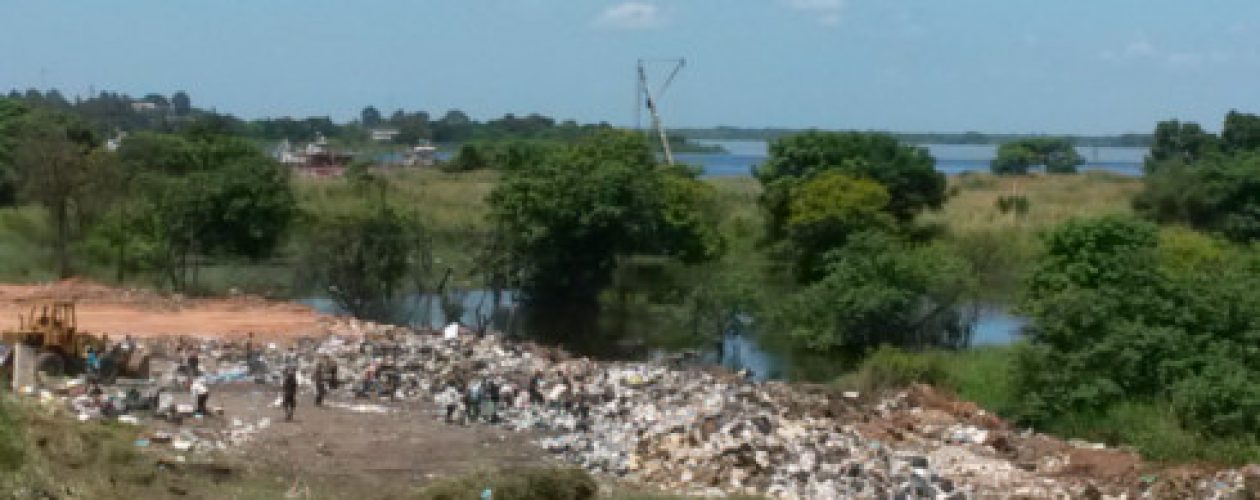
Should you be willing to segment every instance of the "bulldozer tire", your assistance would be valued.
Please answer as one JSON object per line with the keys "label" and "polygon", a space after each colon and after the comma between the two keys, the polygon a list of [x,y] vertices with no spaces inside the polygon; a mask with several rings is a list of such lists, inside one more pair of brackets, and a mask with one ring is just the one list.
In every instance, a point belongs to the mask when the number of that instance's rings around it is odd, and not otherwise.
{"label": "bulldozer tire", "polygon": [[106,383],[114,383],[119,373],[120,368],[118,360],[114,358],[109,358],[102,363],[99,375],[100,380]]}
{"label": "bulldozer tire", "polygon": [[145,379],[149,378],[150,374],[150,355],[146,353],[133,353],[127,360],[125,367],[121,372],[123,376],[127,377]]}
{"label": "bulldozer tire", "polygon": [[36,368],[37,372],[52,376],[59,376],[65,374],[65,360],[60,354],[53,352],[44,352],[39,354],[36,360]]}

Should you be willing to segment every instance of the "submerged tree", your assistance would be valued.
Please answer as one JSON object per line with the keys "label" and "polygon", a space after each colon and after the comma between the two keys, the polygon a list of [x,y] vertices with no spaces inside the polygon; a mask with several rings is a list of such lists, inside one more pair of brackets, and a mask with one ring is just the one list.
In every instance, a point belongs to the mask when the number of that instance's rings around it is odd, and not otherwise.
{"label": "submerged tree", "polygon": [[429,251],[428,241],[422,228],[414,219],[383,203],[368,211],[330,216],[315,223],[303,260],[312,274],[308,278],[326,288],[338,306],[356,317],[380,320],[396,320],[397,311],[393,307],[395,301],[412,283],[425,260],[422,255]]}
{"label": "submerged tree", "polygon": [[845,245],[828,254],[825,274],[814,283],[789,297],[775,314],[776,324],[800,345],[815,351],[860,354],[870,348],[885,344],[907,348],[924,348],[937,346],[964,347],[969,339],[968,329],[958,311],[970,291],[970,270],[964,261],[938,245],[919,245],[902,241],[884,233],[865,232],[850,236]]}
{"label": "submerged tree", "polygon": [[1047,173],[1061,174],[1077,172],[1077,167],[1085,162],[1068,138],[1038,137],[1019,140],[1002,144],[998,149],[996,156],[991,162],[991,171],[996,174],[1010,174],[1025,175],[1031,167],[1043,167]]}
{"label": "submerged tree", "polygon": [[713,225],[712,188],[695,179],[694,174],[681,168],[657,165],[648,146],[639,134],[607,131],[547,154],[539,164],[530,168],[510,170],[491,195],[492,220],[522,288],[531,301],[593,305],[599,292],[608,285],[618,257],[639,254],[672,256],[686,262],[701,262],[715,258],[722,250],[722,242]]}

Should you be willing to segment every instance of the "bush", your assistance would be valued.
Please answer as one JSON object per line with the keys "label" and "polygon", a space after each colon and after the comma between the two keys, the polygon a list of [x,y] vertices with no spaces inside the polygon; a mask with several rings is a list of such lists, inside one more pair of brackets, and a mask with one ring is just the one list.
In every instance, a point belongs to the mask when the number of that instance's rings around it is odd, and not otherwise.
{"label": "bush", "polygon": [[492,472],[479,472],[437,482],[422,489],[417,497],[421,500],[479,500],[484,489],[491,489],[494,500],[585,500],[597,498],[598,486],[594,478],[579,468],[525,468]]}
{"label": "bush", "polygon": [[968,264],[941,245],[915,245],[881,233],[863,233],[852,236],[845,246],[828,254],[827,274],[819,281],[785,299],[771,319],[795,341],[806,349],[829,353],[858,353],[882,344],[911,348],[965,345],[969,334],[956,307],[965,301],[972,288]]}
{"label": "bush", "polygon": [[942,355],[930,352],[920,353],[907,352],[897,348],[888,346],[881,346],[868,356],[861,364],[856,372],[839,380],[837,384],[845,388],[854,389],[867,393],[876,393],[906,387],[913,384],[926,384],[936,386],[943,386],[949,377]]}

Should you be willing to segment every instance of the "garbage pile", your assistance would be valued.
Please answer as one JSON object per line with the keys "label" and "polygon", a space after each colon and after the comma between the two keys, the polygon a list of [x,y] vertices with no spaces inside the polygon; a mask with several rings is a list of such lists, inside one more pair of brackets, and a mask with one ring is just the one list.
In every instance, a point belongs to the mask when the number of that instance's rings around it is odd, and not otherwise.
{"label": "garbage pile", "polygon": [[[1005,423],[973,405],[935,402],[929,388],[916,388],[883,400],[862,400],[859,394],[775,382],[754,383],[729,373],[673,367],[658,363],[599,362],[569,356],[562,351],[459,331],[454,333],[422,332],[349,320],[330,325],[332,335],[321,341],[304,343],[292,351],[270,350],[268,364],[296,363],[308,377],[318,356],[331,356],[339,364],[342,395],[433,402],[439,407],[436,417],[452,424],[482,423],[537,433],[539,446],[588,470],[675,491],[702,494],[755,494],[781,498],[850,498],[1099,497],[1103,495],[1141,496],[1162,490],[1161,481],[1139,481],[1137,456],[1084,443],[1073,445],[1046,436],[1009,429]],[[1220,480],[1189,481],[1176,491],[1196,496],[1226,496],[1244,489],[1247,474],[1224,474]],[[1087,459],[1121,464],[1119,472],[1092,473]]]}

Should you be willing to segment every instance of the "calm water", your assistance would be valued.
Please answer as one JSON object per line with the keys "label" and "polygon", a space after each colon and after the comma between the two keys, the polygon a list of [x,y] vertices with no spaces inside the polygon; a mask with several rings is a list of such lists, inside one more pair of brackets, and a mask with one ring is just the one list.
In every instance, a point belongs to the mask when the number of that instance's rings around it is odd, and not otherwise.
{"label": "calm water", "polygon": [[[747,369],[756,380],[783,379],[800,370],[794,370],[795,366],[820,360],[794,359],[793,355],[764,345],[756,332],[757,328],[752,318],[742,318],[732,324],[724,334],[721,342],[704,350],[700,359],[705,363],[720,365],[734,371]],[[971,343],[973,347],[1008,345],[1018,340],[1027,319],[1008,313],[1004,308],[991,305],[975,305],[966,307],[966,313],[973,318]],[[494,314],[495,306],[489,292],[474,289],[463,296],[464,310],[460,322],[474,327],[489,320],[493,330],[521,330],[519,322],[516,326],[506,324],[506,314]],[[450,320],[444,318],[437,298],[420,295],[413,295],[396,304],[400,309],[399,322],[418,327],[440,328]],[[330,298],[318,297],[298,301],[322,312],[332,314],[345,314]],[[505,311],[514,307],[511,292],[504,292],[498,311]],[[645,346],[647,355],[662,354],[661,349]]]}
{"label": "calm water", "polygon": [[[703,167],[705,176],[712,177],[735,176],[750,176],[753,167],[767,158],[767,143],[762,141],[696,141],[705,144],[722,145],[729,152],[722,154],[700,154],[688,153],[675,155],[677,161]],[[925,146],[937,161],[937,169],[950,175],[973,171],[988,172],[990,160],[995,156],[997,147],[992,145],[952,145],[930,144]],[[1088,161],[1080,170],[1101,170],[1129,176],[1142,176],[1142,162],[1147,152],[1147,148],[1111,147],[1082,147],[1077,150]]]}

